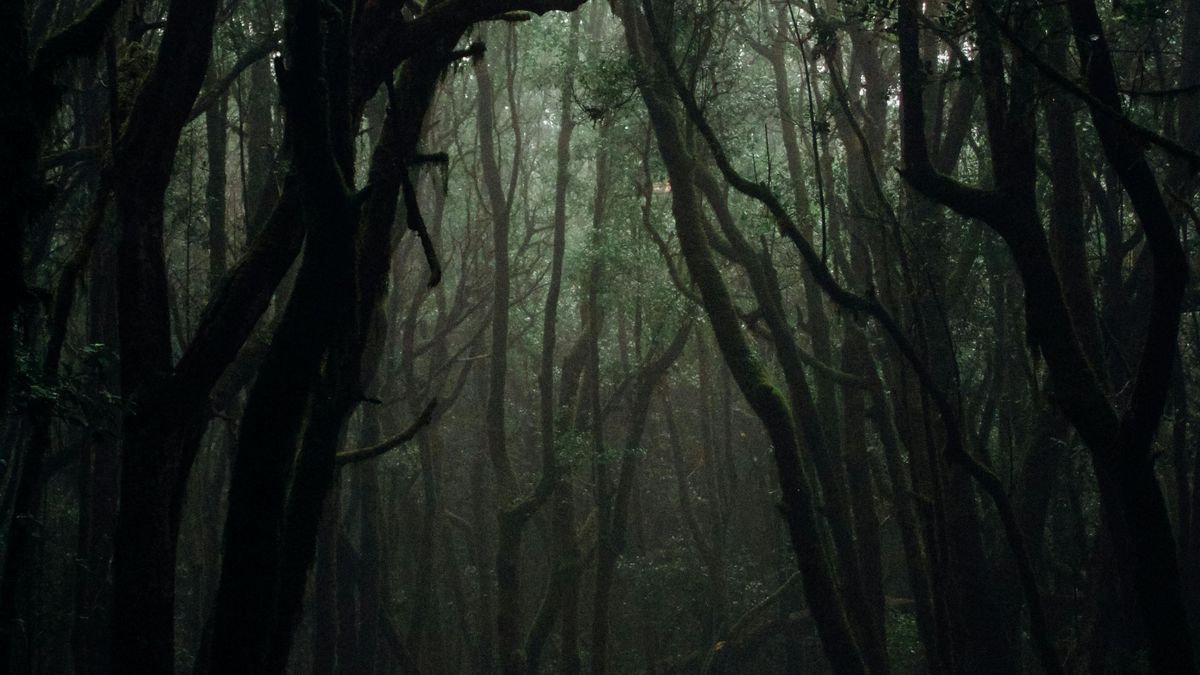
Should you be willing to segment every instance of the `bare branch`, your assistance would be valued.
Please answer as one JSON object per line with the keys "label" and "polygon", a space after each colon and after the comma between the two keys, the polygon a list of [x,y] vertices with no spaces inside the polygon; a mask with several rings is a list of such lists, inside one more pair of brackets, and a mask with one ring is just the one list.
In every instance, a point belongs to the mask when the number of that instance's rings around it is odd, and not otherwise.
{"label": "bare branch", "polygon": [[404,431],[393,437],[375,445],[338,452],[336,456],[336,464],[340,466],[373,458],[381,455],[406,443],[414,438],[419,431],[430,423],[438,400],[434,398],[426,406],[418,418]]}

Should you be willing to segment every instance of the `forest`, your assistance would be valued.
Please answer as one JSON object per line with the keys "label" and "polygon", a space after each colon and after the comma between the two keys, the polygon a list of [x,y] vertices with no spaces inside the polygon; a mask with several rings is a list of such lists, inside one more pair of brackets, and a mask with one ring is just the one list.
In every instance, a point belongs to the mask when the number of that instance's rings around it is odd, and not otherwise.
{"label": "forest", "polygon": [[27,674],[765,674],[1200,673],[1200,289],[1191,273],[1200,267],[1200,0],[3,0],[0,24],[0,673]]}

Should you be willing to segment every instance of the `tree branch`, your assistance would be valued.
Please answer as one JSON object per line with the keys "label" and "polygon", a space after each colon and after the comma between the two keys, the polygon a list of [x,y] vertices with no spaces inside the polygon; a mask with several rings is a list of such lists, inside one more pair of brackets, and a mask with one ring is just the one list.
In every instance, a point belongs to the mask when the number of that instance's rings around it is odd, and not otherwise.
{"label": "tree branch", "polygon": [[261,40],[240,57],[225,75],[213,82],[202,92],[193,106],[188,119],[193,120],[206,112],[236,80],[240,74],[258,61],[266,57],[273,51],[279,48],[279,35],[272,33]]}
{"label": "tree branch", "polygon": [[76,21],[58,33],[46,39],[37,52],[33,63],[32,78],[35,83],[48,84],[54,71],[70,59],[83,57],[98,49],[105,35],[108,24],[122,4],[122,0],[98,0]]}
{"label": "tree branch", "polygon": [[418,418],[405,430],[396,436],[374,445],[338,452],[336,456],[336,464],[340,466],[377,457],[412,440],[420,430],[427,426],[432,419],[437,400],[435,397],[426,406]]}
{"label": "tree branch", "polygon": [[[982,2],[981,6],[1004,38],[1036,67],[1039,72],[1069,93],[1084,101],[1092,112],[1111,119],[1125,132],[1147,144],[1155,145],[1169,153],[1187,160],[1192,172],[1200,170],[1200,154],[1161,134],[1132,121],[1117,108],[1107,103],[1041,57],[1037,52],[1022,41],[988,2]],[[1171,90],[1164,92],[1144,92],[1139,95],[1170,95],[1174,93],[1185,93],[1185,90]]]}
{"label": "tree branch", "polygon": [[528,12],[539,15],[552,11],[574,11],[586,0],[446,0],[429,6],[415,18],[405,20],[400,11],[401,3],[379,3],[358,22],[355,38],[355,81],[352,86],[356,100],[366,101],[394,69],[402,62],[424,48],[432,36],[462,31],[472,24],[492,19],[513,12]]}

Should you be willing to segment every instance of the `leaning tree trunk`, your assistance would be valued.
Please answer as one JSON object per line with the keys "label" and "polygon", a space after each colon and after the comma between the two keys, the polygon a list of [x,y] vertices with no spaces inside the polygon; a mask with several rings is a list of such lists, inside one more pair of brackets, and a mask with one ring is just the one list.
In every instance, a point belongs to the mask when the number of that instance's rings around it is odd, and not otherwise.
{"label": "leaning tree trunk", "polygon": [[802,571],[806,595],[826,651],[837,673],[861,673],[868,672],[851,630],[824,551],[814,543],[821,540],[810,483],[801,464],[795,425],[785,400],[766,377],[766,373],[747,342],[722,275],[713,260],[700,224],[699,198],[694,187],[695,170],[673,110],[667,103],[670,94],[663,91],[664,77],[645,47],[649,38],[645,21],[630,3],[612,3],[623,23],[628,47],[646,73],[657,74],[654,83],[639,77],[639,89],[645,101],[672,187],[672,206],[677,234],[687,266],[697,287],[721,352],[742,393],[771,439],[783,503],[783,509],[796,559]]}

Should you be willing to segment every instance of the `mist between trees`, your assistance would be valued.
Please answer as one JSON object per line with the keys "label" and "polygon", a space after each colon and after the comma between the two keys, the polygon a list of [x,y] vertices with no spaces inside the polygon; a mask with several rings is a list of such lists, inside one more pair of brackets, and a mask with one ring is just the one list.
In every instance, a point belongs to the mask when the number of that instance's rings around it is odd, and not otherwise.
{"label": "mist between trees", "polygon": [[23,673],[424,673],[1195,673],[1200,622],[1200,501],[1195,394],[1200,376],[1200,294],[1190,276],[1200,249],[1200,0],[292,0],[12,0],[0,6],[0,552],[0,672]]}

